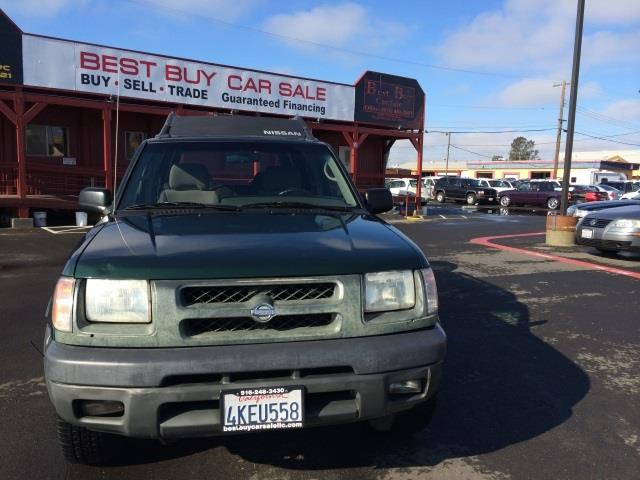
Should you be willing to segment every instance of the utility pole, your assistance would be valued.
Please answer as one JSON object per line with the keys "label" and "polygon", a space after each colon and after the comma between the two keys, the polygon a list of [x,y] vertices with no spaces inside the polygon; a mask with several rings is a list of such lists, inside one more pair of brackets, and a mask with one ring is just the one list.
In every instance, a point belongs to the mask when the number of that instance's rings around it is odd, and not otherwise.
{"label": "utility pole", "polygon": [[448,138],[447,154],[446,158],[445,177],[449,176],[448,175],[448,169],[449,159],[451,140],[450,142],[451,137],[451,133],[449,132],[446,133],[446,134]]}
{"label": "utility pole", "polygon": [[567,130],[563,177],[563,189],[561,199],[561,215],[566,215],[568,203],[568,193],[570,177],[575,121],[578,87],[580,62],[585,0],[578,0],[577,5],[577,12],[575,34],[574,51],[572,71],[571,86]]}
{"label": "utility pole", "polygon": [[556,146],[554,160],[553,174],[552,178],[557,180],[557,174],[559,162],[559,154],[560,150],[561,138],[563,123],[563,114],[565,99],[566,87],[568,83],[565,79],[560,84],[556,84],[552,85],[555,87],[561,86],[561,96],[559,113],[557,135]]}

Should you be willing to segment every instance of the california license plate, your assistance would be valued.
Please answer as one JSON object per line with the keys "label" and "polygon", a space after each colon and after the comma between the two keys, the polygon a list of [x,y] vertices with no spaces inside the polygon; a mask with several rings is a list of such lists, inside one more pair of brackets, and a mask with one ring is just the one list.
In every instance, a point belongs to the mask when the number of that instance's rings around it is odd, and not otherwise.
{"label": "california license plate", "polygon": [[589,239],[593,238],[593,230],[591,229],[585,228],[581,230],[581,237],[584,238]]}
{"label": "california license plate", "polygon": [[243,432],[298,428],[302,428],[304,424],[304,396],[302,387],[269,387],[263,388],[230,390],[222,392],[220,408],[223,432]]}

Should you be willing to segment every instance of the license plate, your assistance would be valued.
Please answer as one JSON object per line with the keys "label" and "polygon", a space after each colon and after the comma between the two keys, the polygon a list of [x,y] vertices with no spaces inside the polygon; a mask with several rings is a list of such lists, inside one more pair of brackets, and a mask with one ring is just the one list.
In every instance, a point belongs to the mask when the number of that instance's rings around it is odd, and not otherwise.
{"label": "license plate", "polygon": [[582,229],[581,233],[581,237],[584,238],[589,239],[593,238],[593,231],[594,230],[585,228],[586,229]]}
{"label": "license plate", "polygon": [[488,197],[490,198],[487,200],[492,201],[495,199],[493,197]]}
{"label": "license plate", "polygon": [[230,390],[222,392],[220,409],[222,418],[222,432],[243,432],[298,428],[302,428],[304,424],[304,396],[302,387],[269,387],[263,388]]}

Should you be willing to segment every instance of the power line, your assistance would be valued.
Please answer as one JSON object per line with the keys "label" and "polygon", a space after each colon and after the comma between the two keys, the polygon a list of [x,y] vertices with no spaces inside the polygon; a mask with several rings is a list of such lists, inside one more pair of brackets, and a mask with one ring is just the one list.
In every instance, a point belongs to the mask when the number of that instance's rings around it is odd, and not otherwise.
{"label": "power line", "polygon": [[488,158],[493,158],[490,156],[486,155],[476,152],[460,147],[455,145],[451,144],[451,147],[473,154],[483,157]]}
{"label": "power line", "polygon": [[[610,135],[592,136],[594,138],[606,140],[623,136],[636,135],[640,135],[640,130],[635,131]],[[458,146],[467,147],[510,147],[512,144],[458,144]],[[425,145],[426,148],[443,148],[447,146],[446,144],[437,144],[433,145]],[[537,142],[536,140],[535,145],[547,145],[554,144],[557,142],[555,141]],[[413,149],[416,147],[410,146],[398,145],[393,147],[395,149]],[[592,141],[592,138],[582,138],[574,140],[574,144],[576,142]]]}
{"label": "power line", "polygon": [[576,131],[574,132],[576,133],[594,139],[602,140],[620,144],[635,146],[640,147],[640,143],[635,143],[625,142],[617,140],[613,140],[609,138],[591,135],[582,132]]}
{"label": "power line", "polygon": [[517,107],[501,106],[479,105],[450,104],[443,104],[427,102],[427,106],[433,106],[455,108],[485,109],[506,110],[545,110],[549,107],[539,106],[541,107]]}
{"label": "power line", "polygon": [[[471,70],[426,63],[413,60],[381,55],[313,41],[287,35],[272,32],[255,27],[230,22],[208,15],[198,14],[168,6],[162,5],[160,8],[184,15],[208,20],[229,27],[249,31],[284,40],[298,42],[314,46],[333,50],[354,55],[362,56],[387,61],[406,64],[444,71],[496,77],[515,78],[526,78],[522,76],[502,73]],[[159,8],[157,3],[145,0],[124,0],[126,2],[147,8]]]}
{"label": "power line", "polygon": [[578,113],[589,118],[605,123],[624,128],[638,128],[639,125],[634,123],[619,119],[591,110],[587,108],[578,106]]}
{"label": "power line", "polygon": [[434,133],[449,134],[447,133],[466,134],[489,134],[510,133],[537,132],[555,130],[555,126],[551,128],[531,129],[514,129],[510,130],[490,131],[451,131],[431,130],[425,131],[425,134]]}

